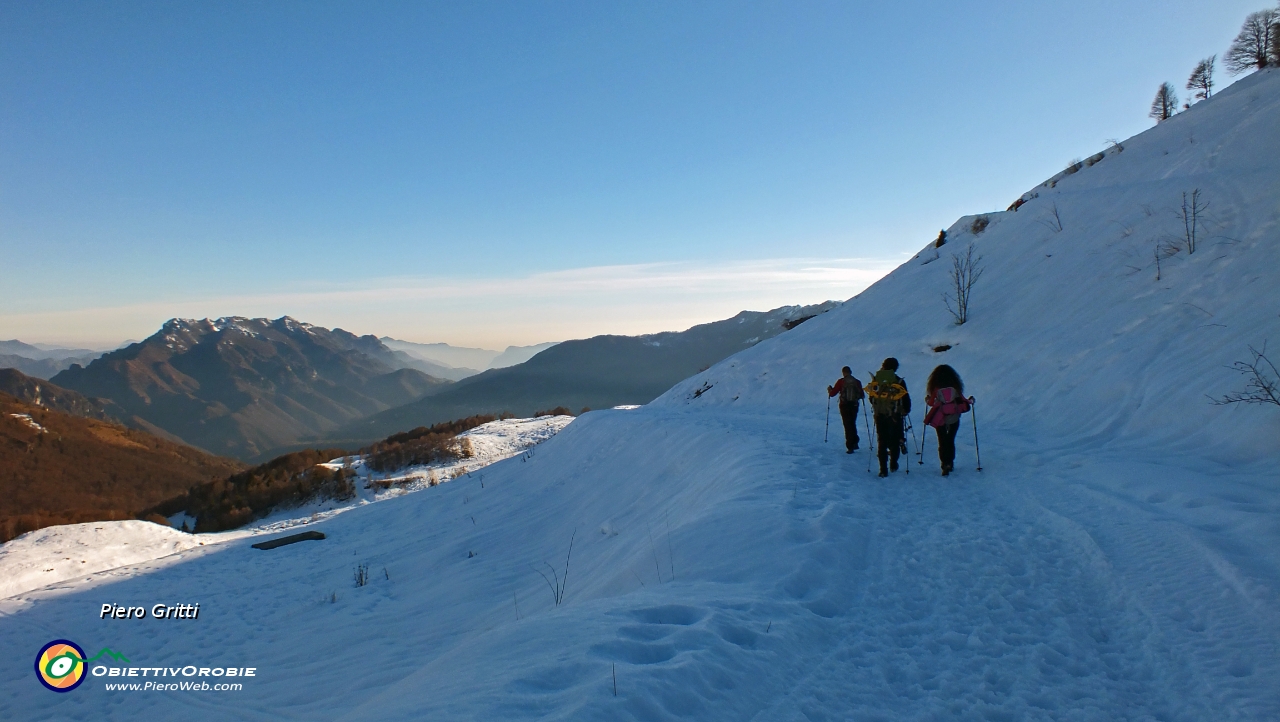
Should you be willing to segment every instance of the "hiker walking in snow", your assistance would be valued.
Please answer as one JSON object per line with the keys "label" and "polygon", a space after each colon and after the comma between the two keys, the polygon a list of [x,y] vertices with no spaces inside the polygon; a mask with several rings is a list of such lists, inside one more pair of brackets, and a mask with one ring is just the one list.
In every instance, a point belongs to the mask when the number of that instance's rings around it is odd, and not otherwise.
{"label": "hiker walking in snow", "polygon": [[896,372],[899,365],[897,359],[891,357],[884,360],[881,370],[874,374],[871,382],[865,386],[865,390],[874,413],[877,441],[877,452],[880,468],[879,477],[886,477],[888,473],[899,469],[899,459],[905,447],[904,419],[911,411],[911,401],[905,382]]}
{"label": "hiker walking in snow", "polygon": [[923,422],[936,430],[938,441],[938,451],[942,475],[947,477],[953,469],[956,451],[955,442],[961,414],[970,411],[973,399],[966,399],[963,394],[963,383],[957,372],[948,365],[944,364],[936,367],[929,376],[926,387],[926,402],[928,409]]}
{"label": "hiker walking in snow", "polygon": [[860,440],[856,426],[860,400],[865,396],[861,382],[853,375],[850,367],[846,366],[842,368],[842,377],[831,386],[827,388],[829,397],[839,396],[839,411],[844,428],[847,453],[851,454],[859,448]]}

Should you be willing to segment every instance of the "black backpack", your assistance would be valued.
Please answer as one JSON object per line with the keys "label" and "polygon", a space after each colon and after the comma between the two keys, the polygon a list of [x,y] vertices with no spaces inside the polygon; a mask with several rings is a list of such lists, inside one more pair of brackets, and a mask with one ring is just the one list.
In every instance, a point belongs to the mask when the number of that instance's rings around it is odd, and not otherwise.
{"label": "black backpack", "polygon": [[853,376],[843,378],[844,384],[840,393],[840,404],[854,404],[861,400],[864,396],[862,385],[860,381]]}

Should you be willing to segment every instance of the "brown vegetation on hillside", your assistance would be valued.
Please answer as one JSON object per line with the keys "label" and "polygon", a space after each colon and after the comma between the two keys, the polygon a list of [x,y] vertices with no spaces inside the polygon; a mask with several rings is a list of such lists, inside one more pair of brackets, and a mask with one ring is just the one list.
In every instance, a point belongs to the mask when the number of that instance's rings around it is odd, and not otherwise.
{"label": "brown vegetation on hillside", "polygon": [[457,435],[486,423],[510,416],[477,415],[466,418],[418,428],[391,436],[360,451],[365,457],[365,465],[378,472],[398,469],[414,465],[461,458],[468,455],[466,449],[454,441]]}
{"label": "brown vegetation on hillside", "polygon": [[[195,532],[213,532],[236,528],[266,516],[273,511],[320,499],[346,500],[354,496],[356,474],[346,466],[334,469],[321,465],[348,455],[343,449],[312,449],[290,453],[226,478],[200,484],[147,510],[165,516],[185,512],[196,519]],[[391,471],[414,465],[470,457],[470,444],[456,440],[459,434],[486,423],[509,416],[477,415],[393,435],[353,454],[363,456],[365,464],[375,471]],[[562,407],[547,413],[570,413]]]}
{"label": "brown vegetation on hillside", "polygon": [[316,498],[346,500],[354,495],[354,472],[346,468],[332,469],[319,465],[346,454],[342,449],[311,449],[287,454],[227,478],[194,486],[187,493],[157,505],[154,511],[167,516],[183,511],[197,519],[195,532],[212,532],[235,528],[265,516],[277,508],[297,505]]}
{"label": "brown vegetation on hillside", "polygon": [[73,416],[24,402],[0,392],[0,543],[24,533],[51,525],[140,518],[156,503],[182,492],[193,485],[228,476],[244,466],[235,460],[212,456],[202,451],[108,422]]}

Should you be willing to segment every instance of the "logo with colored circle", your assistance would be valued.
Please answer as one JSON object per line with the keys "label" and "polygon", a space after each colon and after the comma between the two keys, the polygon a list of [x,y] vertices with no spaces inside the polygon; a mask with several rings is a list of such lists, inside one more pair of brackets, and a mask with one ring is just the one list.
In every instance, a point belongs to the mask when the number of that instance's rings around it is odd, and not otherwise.
{"label": "logo with colored circle", "polygon": [[45,687],[55,692],[65,693],[74,689],[82,683],[86,671],[85,654],[82,648],[68,640],[54,640],[45,645],[40,651],[35,661],[35,670],[38,678]]}

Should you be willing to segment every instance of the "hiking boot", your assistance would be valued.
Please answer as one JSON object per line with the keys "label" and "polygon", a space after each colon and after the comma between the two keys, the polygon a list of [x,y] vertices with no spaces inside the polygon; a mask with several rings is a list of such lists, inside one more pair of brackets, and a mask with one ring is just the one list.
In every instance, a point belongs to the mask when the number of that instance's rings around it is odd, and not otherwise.
{"label": "hiking boot", "polygon": [[884,469],[883,468],[879,471],[878,476],[880,478],[884,478],[888,476],[888,472]]}
{"label": "hiking boot", "polygon": [[950,468],[949,468],[945,466],[941,468],[941,474],[944,478],[945,477],[949,476],[950,472]]}
{"label": "hiking boot", "polygon": [[845,452],[848,454],[853,454],[856,449],[857,448],[850,448]]}
{"label": "hiking boot", "polygon": [[899,470],[899,465],[897,461],[891,461],[889,467],[889,471],[895,472]]}
{"label": "hiking boot", "polygon": [[900,453],[906,456],[909,452],[905,440],[903,440],[900,445]]}

